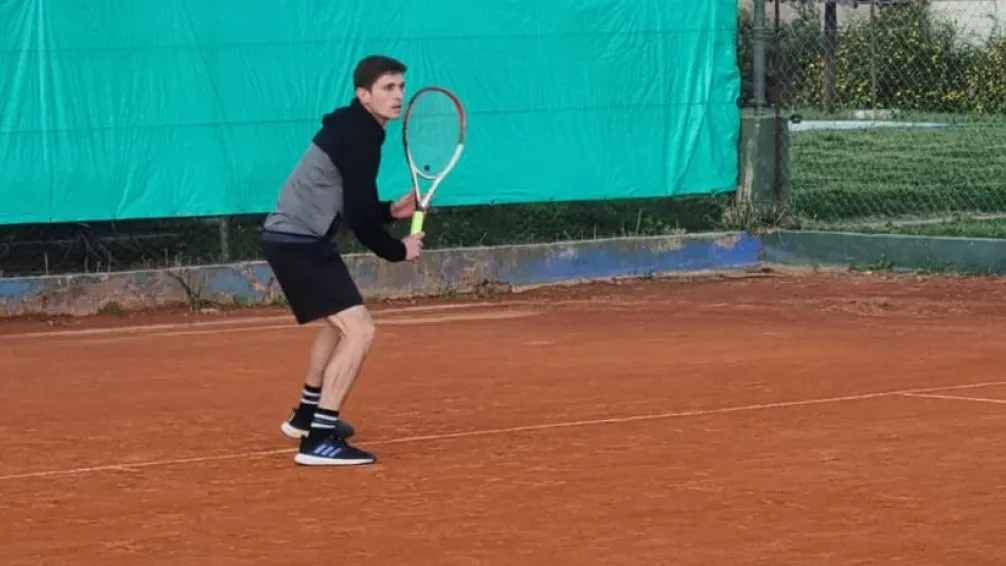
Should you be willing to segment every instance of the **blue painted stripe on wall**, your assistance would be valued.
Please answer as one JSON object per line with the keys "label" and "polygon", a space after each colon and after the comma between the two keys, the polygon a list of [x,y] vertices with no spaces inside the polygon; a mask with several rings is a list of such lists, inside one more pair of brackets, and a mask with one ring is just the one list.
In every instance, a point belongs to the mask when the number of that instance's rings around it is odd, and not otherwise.
{"label": "blue painted stripe on wall", "polygon": [[32,290],[36,287],[41,288],[41,284],[37,282],[34,283],[28,280],[22,279],[11,279],[7,280],[0,280],[0,298],[7,299],[17,299],[31,294]]}
{"label": "blue painted stripe on wall", "polygon": [[685,241],[680,249],[674,250],[669,249],[661,250],[641,246],[626,253],[625,249],[613,250],[604,247],[588,248],[572,251],[568,255],[555,254],[516,266],[514,273],[501,273],[503,279],[515,284],[534,284],[578,279],[601,278],[674,272],[733,268],[754,265],[760,260],[761,245],[757,238],[744,236],[731,246],[727,247],[710,240],[704,241]]}

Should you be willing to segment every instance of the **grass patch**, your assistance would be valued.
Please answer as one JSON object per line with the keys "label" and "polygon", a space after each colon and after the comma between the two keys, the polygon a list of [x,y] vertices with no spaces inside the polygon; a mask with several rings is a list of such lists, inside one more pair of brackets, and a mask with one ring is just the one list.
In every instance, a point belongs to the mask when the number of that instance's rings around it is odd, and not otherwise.
{"label": "grass patch", "polygon": [[882,233],[907,235],[932,236],[983,238],[1001,239],[1006,238],[1006,219],[974,219],[962,218],[940,222],[932,222],[900,225],[891,223],[884,225],[867,225],[852,227],[853,231],[865,233]]}
{"label": "grass patch", "polygon": [[866,220],[951,216],[958,214],[1006,213],[1006,119],[966,119],[935,115],[898,116],[900,121],[938,121],[950,124],[945,128],[884,127],[867,130],[792,132],[790,165],[793,213],[804,228],[846,228]]}

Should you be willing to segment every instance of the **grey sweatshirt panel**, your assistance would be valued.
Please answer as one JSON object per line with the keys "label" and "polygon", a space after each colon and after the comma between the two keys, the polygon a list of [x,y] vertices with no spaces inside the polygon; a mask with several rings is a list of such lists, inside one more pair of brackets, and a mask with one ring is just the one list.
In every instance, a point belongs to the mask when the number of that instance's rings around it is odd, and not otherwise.
{"label": "grey sweatshirt panel", "polygon": [[276,209],[266,217],[263,228],[268,231],[307,236],[320,239],[330,235],[330,228],[334,233],[333,224],[343,215],[343,183],[341,174],[326,154],[316,145],[311,143],[301,157],[293,170],[285,181],[279,194]]}

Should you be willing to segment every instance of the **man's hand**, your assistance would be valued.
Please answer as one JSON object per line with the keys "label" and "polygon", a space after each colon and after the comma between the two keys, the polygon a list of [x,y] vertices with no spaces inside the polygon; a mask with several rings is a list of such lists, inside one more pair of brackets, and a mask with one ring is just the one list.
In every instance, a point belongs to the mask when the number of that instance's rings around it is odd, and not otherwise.
{"label": "man's hand", "polygon": [[407,194],[396,201],[392,203],[390,211],[393,218],[400,220],[410,218],[414,213],[417,207],[417,201],[415,191],[410,190]]}
{"label": "man's hand", "polygon": [[402,241],[406,248],[406,261],[411,261],[416,259],[422,254],[424,233],[420,232],[416,234],[405,237]]}

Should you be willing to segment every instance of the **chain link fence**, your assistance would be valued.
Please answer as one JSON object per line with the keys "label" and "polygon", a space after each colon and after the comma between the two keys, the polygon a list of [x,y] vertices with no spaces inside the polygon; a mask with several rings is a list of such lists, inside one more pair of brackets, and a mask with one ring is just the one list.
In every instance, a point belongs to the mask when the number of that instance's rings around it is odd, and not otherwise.
{"label": "chain link fence", "polygon": [[[812,229],[970,236],[1006,237],[1006,39],[999,23],[1006,14],[1006,3],[980,0],[793,1],[767,0],[765,81],[769,106],[789,122],[789,158],[784,172],[790,184],[789,219],[795,226]],[[753,55],[756,34],[751,10],[741,9],[738,42],[741,60]]]}

